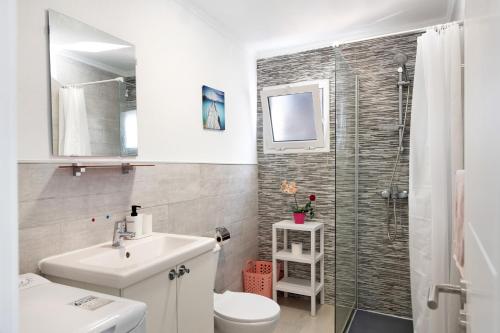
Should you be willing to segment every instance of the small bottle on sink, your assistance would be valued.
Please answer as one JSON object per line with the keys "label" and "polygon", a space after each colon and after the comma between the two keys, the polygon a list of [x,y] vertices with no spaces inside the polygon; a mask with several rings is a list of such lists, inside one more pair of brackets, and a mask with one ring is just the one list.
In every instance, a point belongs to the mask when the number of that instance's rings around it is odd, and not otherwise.
{"label": "small bottle on sink", "polygon": [[142,208],[141,206],[137,205],[132,205],[131,208],[131,213],[129,217],[127,217],[127,231],[136,233],[135,234],[135,238],[139,237],[143,235],[143,214],[138,214],[138,209]]}

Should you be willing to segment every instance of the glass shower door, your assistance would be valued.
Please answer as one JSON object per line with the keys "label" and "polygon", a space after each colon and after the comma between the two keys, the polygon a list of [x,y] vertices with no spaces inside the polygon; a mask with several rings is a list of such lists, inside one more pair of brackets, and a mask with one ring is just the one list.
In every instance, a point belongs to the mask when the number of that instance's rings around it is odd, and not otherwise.
{"label": "glass shower door", "polygon": [[336,105],[335,138],[336,145],[335,166],[335,222],[336,226],[335,233],[335,333],[342,333],[346,331],[353,313],[357,306],[357,235],[358,213],[357,209],[358,185],[358,78],[344,58],[340,49],[336,47],[335,54],[335,101]]}

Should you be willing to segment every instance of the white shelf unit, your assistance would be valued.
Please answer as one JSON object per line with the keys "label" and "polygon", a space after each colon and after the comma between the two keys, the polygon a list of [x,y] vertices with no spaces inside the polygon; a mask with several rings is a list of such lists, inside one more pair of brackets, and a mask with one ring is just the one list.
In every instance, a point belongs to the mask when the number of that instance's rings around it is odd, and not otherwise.
{"label": "white shelf unit", "polygon": [[[286,297],[288,293],[298,294],[311,297],[311,315],[316,316],[316,297],[320,292],[320,303],[324,304],[325,295],[324,288],[324,224],[319,222],[307,222],[303,224],[296,224],[292,221],[285,220],[273,224],[272,233],[272,252],[273,274],[273,299],[277,302],[277,291],[283,291]],[[311,251],[305,251],[299,256],[293,255],[288,243],[288,230],[309,232],[311,241]],[[289,261],[307,264],[311,265],[311,275],[310,279],[301,279],[289,277],[288,270],[288,263]],[[277,260],[284,261],[284,277],[279,281],[277,281],[278,274],[277,267]],[[283,249],[278,249],[278,230],[283,230],[283,241],[284,245]],[[319,230],[319,253],[316,249],[317,241],[316,237]],[[316,272],[316,268],[319,263],[320,269],[319,281]]]}

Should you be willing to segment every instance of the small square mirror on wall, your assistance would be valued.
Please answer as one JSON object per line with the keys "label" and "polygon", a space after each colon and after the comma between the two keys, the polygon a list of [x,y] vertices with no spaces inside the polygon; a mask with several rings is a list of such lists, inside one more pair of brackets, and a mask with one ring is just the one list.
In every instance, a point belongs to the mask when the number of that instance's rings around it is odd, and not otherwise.
{"label": "small square mirror on wall", "polygon": [[138,156],[137,126],[136,79],[136,62],[134,45],[63,14],[49,10],[49,33],[51,88],[52,140],[53,156]]}

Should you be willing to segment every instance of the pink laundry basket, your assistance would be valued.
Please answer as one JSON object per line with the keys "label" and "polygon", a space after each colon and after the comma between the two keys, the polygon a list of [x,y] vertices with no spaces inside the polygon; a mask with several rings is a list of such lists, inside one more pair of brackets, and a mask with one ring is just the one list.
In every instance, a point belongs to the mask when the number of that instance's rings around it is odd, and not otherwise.
{"label": "pink laundry basket", "polygon": [[[264,261],[248,260],[243,271],[244,291],[250,293],[258,294],[272,299],[272,262]],[[283,277],[282,264],[279,264],[279,272],[280,272],[278,280]]]}

